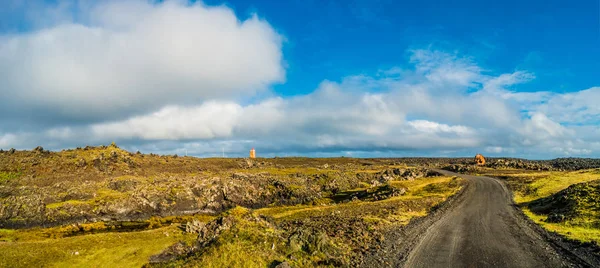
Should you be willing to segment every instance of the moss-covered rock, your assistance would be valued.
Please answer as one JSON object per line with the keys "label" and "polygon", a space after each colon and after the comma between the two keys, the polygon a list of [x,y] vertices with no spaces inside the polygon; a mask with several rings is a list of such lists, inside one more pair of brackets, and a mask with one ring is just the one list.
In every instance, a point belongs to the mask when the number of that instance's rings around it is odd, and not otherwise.
{"label": "moss-covered rock", "polygon": [[569,221],[575,224],[590,224],[600,229],[600,180],[590,182],[575,184],[553,195],[533,201],[528,204],[529,209],[534,213],[547,215],[547,222],[562,222]]}

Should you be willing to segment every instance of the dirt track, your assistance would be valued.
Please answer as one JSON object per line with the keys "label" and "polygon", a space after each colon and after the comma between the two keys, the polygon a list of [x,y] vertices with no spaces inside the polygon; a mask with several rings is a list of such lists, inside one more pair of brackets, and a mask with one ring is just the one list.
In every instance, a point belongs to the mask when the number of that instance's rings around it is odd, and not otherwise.
{"label": "dirt track", "polygon": [[560,253],[535,230],[524,218],[513,205],[510,191],[499,181],[492,178],[471,176],[453,173],[445,171],[439,171],[449,175],[454,175],[462,177],[467,180],[469,185],[460,199],[455,202],[452,206],[418,238],[412,246],[407,258],[397,264],[406,267],[574,267],[587,266]]}

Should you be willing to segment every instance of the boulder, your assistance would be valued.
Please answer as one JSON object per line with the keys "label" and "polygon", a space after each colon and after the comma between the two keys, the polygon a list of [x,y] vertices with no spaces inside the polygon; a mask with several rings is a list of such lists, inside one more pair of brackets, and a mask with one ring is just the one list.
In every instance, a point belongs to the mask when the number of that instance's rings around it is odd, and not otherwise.
{"label": "boulder", "polygon": [[185,232],[188,233],[200,233],[200,232],[204,227],[207,224],[203,222],[198,221],[200,220],[193,219],[195,220],[186,223],[185,226]]}

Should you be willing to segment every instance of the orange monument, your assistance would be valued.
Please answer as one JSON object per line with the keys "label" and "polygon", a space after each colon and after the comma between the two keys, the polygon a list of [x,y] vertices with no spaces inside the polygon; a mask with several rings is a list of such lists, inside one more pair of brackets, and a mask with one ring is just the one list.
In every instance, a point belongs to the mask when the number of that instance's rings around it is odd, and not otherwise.
{"label": "orange monument", "polygon": [[482,156],[484,155],[478,154],[475,157],[475,163],[478,165],[484,165],[486,161],[484,157]]}

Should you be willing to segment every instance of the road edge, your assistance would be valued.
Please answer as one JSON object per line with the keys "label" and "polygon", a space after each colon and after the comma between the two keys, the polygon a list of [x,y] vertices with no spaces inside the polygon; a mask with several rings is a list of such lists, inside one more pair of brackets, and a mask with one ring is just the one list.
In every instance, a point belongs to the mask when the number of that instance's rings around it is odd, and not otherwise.
{"label": "road edge", "polygon": [[429,228],[464,200],[466,193],[472,189],[471,182],[461,177],[461,189],[441,203],[425,216],[412,219],[407,225],[394,227],[384,233],[385,240],[379,243],[379,249],[372,248],[365,257],[360,267],[402,267],[408,258],[414,247],[424,236]]}
{"label": "road edge", "polygon": [[[549,244],[557,252],[562,254],[562,256],[567,258],[574,263],[583,267],[600,267],[600,246],[582,246],[582,242],[568,238],[560,234],[546,230],[532,219],[526,215],[520,207],[514,202],[514,194],[506,184],[504,179],[494,177],[490,177],[503,184],[509,192],[511,196],[511,205],[522,222],[526,223],[529,228],[535,232]],[[593,253],[594,250],[599,253]]]}

